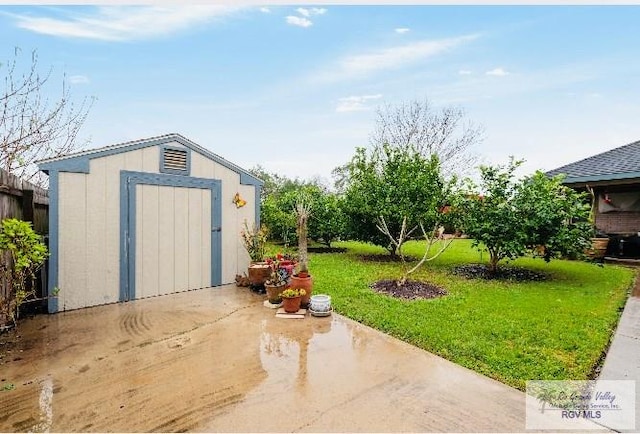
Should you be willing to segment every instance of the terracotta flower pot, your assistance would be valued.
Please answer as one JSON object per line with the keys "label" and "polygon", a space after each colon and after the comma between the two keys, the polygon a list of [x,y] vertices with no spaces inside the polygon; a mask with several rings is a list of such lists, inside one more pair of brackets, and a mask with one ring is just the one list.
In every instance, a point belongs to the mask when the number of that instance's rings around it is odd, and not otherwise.
{"label": "terracotta flower pot", "polygon": [[257,286],[259,285],[263,285],[269,277],[271,272],[271,268],[267,263],[263,262],[259,262],[257,263],[253,263],[249,266],[248,271],[248,277],[251,285]]}
{"label": "terracotta flower pot", "polygon": [[306,295],[302,296],[301,305],[305,309],[308,305],[312,294],[313,284],[312,278],[310,275],[307,277],[301,277],[297,275],[292,275],[290,279],[290,287],[296,289],[302,288],[306,291]]}
{"label": "terracotta flower pot", "polygon": [[271,304],[279,304],[282,300],[280,293],[286,289],[286,283],[278,286],[270,285],[265,285],[266,290],[268,299]]}
{"label": "terracotta flower pot", "polygon": [[609,238],[591,238],[592,245],[586,252],[588,256],[594,259],[599,259],[604,258],[609,242]]}
{"label": "terracotta flower pot", "polygon": [[284,298],[282,299],[283,305],[285,312],[290,313],[294,313],[299,311],[301,306],[301,301],[302,297],[295,297],[293,298]]}

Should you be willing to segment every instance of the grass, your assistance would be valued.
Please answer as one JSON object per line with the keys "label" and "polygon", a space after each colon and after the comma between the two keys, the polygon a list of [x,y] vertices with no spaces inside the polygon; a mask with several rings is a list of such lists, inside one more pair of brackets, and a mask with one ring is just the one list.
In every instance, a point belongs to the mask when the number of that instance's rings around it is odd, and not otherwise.
{"label": "grass", "polygon": [[[375,293],[368,285],[380,279],[401,277],[401,266],[397,263],[365,262],[358,258],[363,254],[384,254],[384,250],[374,246],[352,242],[336,243],[341,247],[348,247],[347,254],[310,254],[310,268],[314,276],[314,293],[330,294],[335,311],[459,364],[524,391],[527,379],[588,379],[598,365],[614,331],[633,279],[632,270],[612,265],[600,266],[584,262],[559,260],[546,263],[540,259],[522,258],[511,264],[543,272],[551,276],[547,281],[519,283],[515,282],[471,280],[453,275],[450,269],[456,265],[486,261],[477,251],[471,248],[469,240],[456,240],[441,257],[421,268],[412,278],[432,282],[446,289],[450,295],[438,299],[406,301]],[[412,242],[406,246],[406,254],[421,257],[420,243]]]}

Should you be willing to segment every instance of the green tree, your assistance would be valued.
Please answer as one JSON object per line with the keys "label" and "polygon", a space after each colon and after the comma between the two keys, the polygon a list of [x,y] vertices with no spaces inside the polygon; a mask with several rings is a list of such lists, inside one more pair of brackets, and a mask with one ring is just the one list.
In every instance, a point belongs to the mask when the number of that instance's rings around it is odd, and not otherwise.
{"label": "green tree", "polygon": [[334,193],[318,189],[320,193],[314,197],[314,202],[312,214],[309,224],[309,233],[311,238],[315,241],[330,247],[332,242],[344,236],[346,232],[346,219],[342,197]]}
{"label": "green tree", "polygon": [[489,254],[489,271],[496,273],[500,260],[517,258],[529,252],[539,252],[547,261],[560,255],[580,254],[588,243],[590,228],[587,219],[589,210],[583,195],[578,193],[562,184],[562,177],[549,178],[542,172],[538,172],[519,181],[515,179],[515,170],[523,163],[512,158],[506,166],[481,166],[480,195],[476,186],[469,182],[468,192],[457,206],[463,213],[463,230],[473,239],[474,246],[481,250],[486,249]]}
{"label": "green tree", "polygon": [[[445,181],[441,175],[438,156],[426,157],[410,148],[402,148],[384,145],[369,152],[363,148],[358,148],[354,157],[346,166],[344,206],[348,224],[347,233],[351,238],[385,247],[391,255],[396,255],[408,238],[398,236],[403,232],[403,228],[409,228],[407,235],[421,224],[427,228],[432,228],[437,224],[442,224],[446,217],[441,211],[449,200],[449,196],[455,184],[455,180]],[[384,221],[385,231],[380,228],[381,221]],[[390,243],[390,237],[399,241]]]}
{"label": "green tree", "polygon": [[565,175],[559,175],[550,178],[541,171],[536,171],[533,175],[526,177],[519,185],[515,205],[527,217],[524,221],[527,227],[527,249],[543,256],[546,261],[561,256],[581,256],[585,249],[591,245],[592,228],[589,218],[590,206],[586,192],[580,193],[562,184]]}

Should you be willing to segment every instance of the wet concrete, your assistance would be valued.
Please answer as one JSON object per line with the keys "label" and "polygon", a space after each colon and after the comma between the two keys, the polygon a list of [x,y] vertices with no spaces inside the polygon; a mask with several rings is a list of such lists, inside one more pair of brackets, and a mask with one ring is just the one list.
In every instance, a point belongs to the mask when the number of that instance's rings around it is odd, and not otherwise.
{"label": "wet concrete", "polygon": [[599,376],[599,380],[635,380],[635,429],[621,430],[621,432],[637,432],[640,427],[640,276],[637,276],[632,292],[626,303]]}
{"label": "wet concrete", "polygon": [[32,318],[21,323],[16,345],[0,345],[0,390],[11,382],[15,389],[0,391],[0,431],[45,431],[136,432],[143,431],[272,432],[317,431],[328,432],[525,431],[525,394],[335,314],[330,318],[275,319],[274,311],[261,306],[264,298],[234,285]]}

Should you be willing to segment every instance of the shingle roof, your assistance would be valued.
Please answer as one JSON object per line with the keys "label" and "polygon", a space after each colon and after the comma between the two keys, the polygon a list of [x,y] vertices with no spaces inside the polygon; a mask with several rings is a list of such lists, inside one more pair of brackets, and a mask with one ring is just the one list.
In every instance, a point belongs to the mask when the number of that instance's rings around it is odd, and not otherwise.
{"label": "shingle roof", "polygon": [[598,154],[558,168],[547,172],[547,175],[553,176],[559,174],[565,174],[567,177],[564,183],[595,181],[601,181],[640,177],[640,140],[635,142]]}

